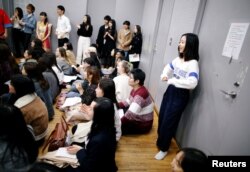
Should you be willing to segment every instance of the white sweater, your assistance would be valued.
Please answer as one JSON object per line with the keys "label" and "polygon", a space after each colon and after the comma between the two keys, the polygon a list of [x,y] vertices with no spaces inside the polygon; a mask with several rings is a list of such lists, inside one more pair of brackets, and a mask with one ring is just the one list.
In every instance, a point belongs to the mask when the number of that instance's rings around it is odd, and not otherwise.
{"label": "white sweater", "polygon": [[120,74],[122,75],[117,76],[113,79],[115,83],[116,91],[116,97],[118,102],[122,102],[126,101],[129,96],[132,89],[131,85],[130,87],[129,84],[129,76],[124,74]]}
{"label": "white sweater", "polygon": [[197,86],[199,78],[199,68],[198,63],[196,60],[184,61],[181,58],[177,57],[170,63],[166,65],[161,75],[161,80],[163,77],[167,77],[168,79],[167,83],[173,85],[178,88],[190,89],[194,89]]}

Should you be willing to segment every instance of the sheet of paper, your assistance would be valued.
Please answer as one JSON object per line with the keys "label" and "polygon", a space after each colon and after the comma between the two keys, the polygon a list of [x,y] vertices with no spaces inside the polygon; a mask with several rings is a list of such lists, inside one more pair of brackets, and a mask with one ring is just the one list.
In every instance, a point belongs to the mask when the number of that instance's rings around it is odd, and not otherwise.
{"label": "sheet of paper", "polygon": [[222,55],[230,58],[238,60],[240,52],[242,47],[245,36],[248,29],[249,23],[232,23],[229,30],[226,41],[225,42],[223,50]]}
{"label": "sheet of paper", "polygon": [[140,61],[139,54],[130,54],[129,57],[129,62],[136,62]]}
{"label": "sheet of paper", "polygon": [[64,103],[61,107],[61,108],[65,108],[66,107],[75,105],[79,103],[81,103],[81,98],[79,97],[74,97],[70,98],[66,98]]}
{"label": "sheet of paper", "polygon": [[66,147],[62,147],[58,149],[55,155],[55,156],[60,157],[64,157],[73,159],[77,159],[76,155],[70,154],[67,152],[67,148]]}
{"label": "sheet of paper", "polygon": [[73,81],[71,80],[76,80],[77,78],[77,76],[72,76],[64,75],[63,82],[67,83]]}

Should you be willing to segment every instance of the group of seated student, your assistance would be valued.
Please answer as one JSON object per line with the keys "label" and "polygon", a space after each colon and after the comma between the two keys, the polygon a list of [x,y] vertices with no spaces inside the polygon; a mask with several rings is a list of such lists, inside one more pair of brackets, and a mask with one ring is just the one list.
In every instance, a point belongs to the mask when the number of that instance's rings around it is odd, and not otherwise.
{"label": "group of seated student", "polygon": [[[147,133],[151,130],[153,123],[153,104],[149,92],[144,85],[146,75],[141,69],[135,68],[133,70],[133,65],[127,61],[124,50],[120,49],[113,49],[109,63],[112,68],[108,71],[103,71],[104,65],[100,60],[96,45],[91,45],[85,52],[84,58],[80,64],[77,65],[71,42],[65,43],[63,47],[58,47],[55,53],[48,51],[44,51],[42,41],[36,38],[31,41],[30,46],[24,53],[25,60],[18,65],[8,45],[0,42],[0,137],[0,171],[31,171],[38,168],[34,165],[38,155],[38,147],[42,145],[46,136],[48,135],[48,125],[50,120],[53,120],[55,114],[53,104],[58,100],[64,80],[65,75],[78,75],[77,79],[72,84],[67,86],[67,91],[61,105],[68,98],[77,97],[81,99],[81,103],[77,104],[73,107],[63,109],[67,118],[67,122],[74,125],[72,128],[72,134],[83,125],[87,124],[86,121],[91,122],[82,142],[73,142],[66,150],[71,154],[76,154],[78,161],[80,165],[76,168],[69,167],[60,170],[65,171],[118,171],[115,160],[115,153],[117,144],[122,136],[128,134],[143,134]],[[195,149],[187,148],[180,151],[176,156],[172,163],[173,171],[193,172],[201,169],[204,165],[206,158],[205,154]]]}
{"label": "group of seated student", "polygon": [[[83,75],[81,82],[77,82],[71,86],[70,91],[76,93],[82,100],[76,113],[70,112],[67,119],[69,123],[73,121],[78,121],[73,128],[77,129],[78,126],[83,120],[92,122],[88,129],[89,131],[85,138],[85,141],[78,143],[73,143],[67,149],[69,153],[76,154],[78,161],[80,165],[76,168],[69,167],[59,170],[66,171],[117,171],[117,167],[115,161],[115,154],[117,143],[124,134],[141,134],[149,132],[152,127],[153,119],[153,105],[148,90],[144,87],[145,73],[140,69],[132,69],[127,61],[117,60],[117,72],[119,77],[125,77],[128,82],[123,84],[117,79],[108,78],[100,76],[100,70],[96,65],[97,55],[93,57],[86,58],[83,63],[76,71]],[[49,119],[53,118],[54,113],[52,105],[59,92],[60,81],[57,77],[61,69],[56,62],[56,57],[54,53],[48,52],[44,53],[38,60],[31,58],[24,63],[20,72],[18,65],[14,61],[8,46],[4,44],[0,44],[0,53],[3,58],[0,59],[2,70],[0,70],[1,82],[0,116],[1,120],[0,140],[1,144],[0,149],[1,162],[0,169],[21,169],[26,168],[30,170],[36,168],[34,164],[37,158],[37,148],[43,144],[45,136],[47,135]],[[172,163],[173,169],[187,171],[204,168],[205,155],[194,150],[182,149],[176,156]],[[124,109],[124,116],[120,116],[119,109]],[[202,156],[196,159],[191,156]],[[10,84],[4,83],[10,79]],[[54,97],[50,95],[57,92]],[[4,73],[6,69],[9,73]],[[59,91],[50,91],[53,89]],[[126,87],[123,90],[122,86]],[[18,121],[14,118],[19,118]]]}
{"label": "group of seated student", "polygon": [[[85,142],[80,145],[74,144],[68,147],[67,146],[67,151],[72,154],[76,154],[78,160],[80,165],[76,168],[69,166],[64,169],[60,169],[55,166],[38,162],[37,163],[38,152],[38,148],[33,135],[26,123],[23,117],[22,111],[19,108],[12,105],[4,105],[0,104],[0,144],[1,142],[0,151],[0,171],[9,172],[15,172],[20,171],[24,172],[45,171],[65,171],[69,172],[72,171],[76,172],[85,171],[117,171],[117,168],[115,160],[115,153],[117,144],[116,139],[115,121],[114,116],[115,111],[114,104],[110,99],[103,97],[99,97],[93,101],[91,110],[90,110],[93,115],[93,122],[89,133]],[[193,148],[182,148],[177,153],[171,163],[172,169],[173,172],[194,172],[207,171],[208,167],[208,160],[206,155],[200,150]],[[103,111],[106,111],[105,115],[103,115]]]}

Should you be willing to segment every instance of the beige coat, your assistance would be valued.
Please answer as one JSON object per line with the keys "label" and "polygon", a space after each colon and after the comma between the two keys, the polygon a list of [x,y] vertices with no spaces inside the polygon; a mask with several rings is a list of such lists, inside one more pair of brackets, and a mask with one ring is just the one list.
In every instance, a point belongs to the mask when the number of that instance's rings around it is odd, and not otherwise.
{"label": "beige coat", "polygon": [[17,100],[14,105],[20,109],[22,111],[26,124],[31,126],[33,129],[36,141],[40,140],[46,136],[48,128],[48,112],[44,103],[36,94],[30,94],[22,97]]}
{"label": "beige coat", "polygon": [[117,44],[117,48],[125,51],[129,51],[129,47],[131,43],[132,39],[132,32],[130,30],[126,30],[122,28],[122,29],[119,30],[118,35]]}

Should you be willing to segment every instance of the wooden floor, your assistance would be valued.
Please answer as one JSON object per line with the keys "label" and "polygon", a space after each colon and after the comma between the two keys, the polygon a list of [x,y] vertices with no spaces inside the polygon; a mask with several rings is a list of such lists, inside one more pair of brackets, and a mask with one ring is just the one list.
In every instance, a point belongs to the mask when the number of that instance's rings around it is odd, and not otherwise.
{"label": "wooden floor", "polygon": [[[151,132],[145,135],[134,135],[122,136],[121,140],[119,141],[117,150],[116,155],[116,161],[118,168],[119,172],[136,172],[140,171],[157,172],[167,172],[171,171],[171,166],[170,164],[176,153],[178,149],[176,144],[173,139],[171,145],[169,152],[167,156],[164,160],[155,160],[154,157],[158,150],[155,145],[157,137],[157,124],[158,118],[155,112],[154,119],[154,123]],[[60,118],[63,113],[56,109],[56,113],[55,117],[49,124],[49,133],[52,131],[55,125],[60,119]],[[41,147],[39,152],[42,156],[42,154]]]}

